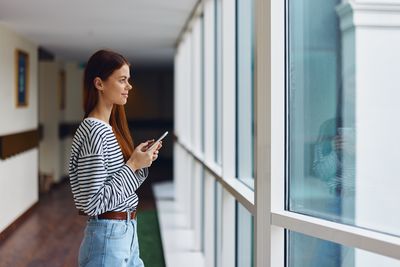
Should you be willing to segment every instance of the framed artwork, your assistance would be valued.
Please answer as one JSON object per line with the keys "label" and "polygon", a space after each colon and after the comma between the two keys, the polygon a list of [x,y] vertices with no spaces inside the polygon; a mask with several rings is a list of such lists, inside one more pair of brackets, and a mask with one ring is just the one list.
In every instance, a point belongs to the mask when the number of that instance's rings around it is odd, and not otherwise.
{"label": "framed artwork", "polygon": [[66,80],[65,71],[63,70],[62,69],[59,73],[59,106],[60,110],[64,110],[65,108],[66,90]]}
{"label": "framed artwork", "polygon": [[28,101],[29,79],[29,57],[28,53],[18,49],[17,48],[15,54],[15,58],[16,74],[15,72],[16,80],[16,98],[17,102],[16,103],[17,107],[27,107],[28,105]]}

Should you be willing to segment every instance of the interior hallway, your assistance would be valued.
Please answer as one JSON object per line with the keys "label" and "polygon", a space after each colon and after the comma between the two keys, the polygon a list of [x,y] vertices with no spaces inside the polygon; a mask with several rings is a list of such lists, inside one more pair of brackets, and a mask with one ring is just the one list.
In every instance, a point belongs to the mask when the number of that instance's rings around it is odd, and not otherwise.
{"label": "interior hallway", "polygon": [[39,202],[27,219],[5,240],[0,245],[0,266],[67,266],[77,266],[78,249],[83,236],[83,230],[86,223],[86,217],[77,215],[73,202],[71,191],[67,182],[63,182],[59,185],[54,187],[52,191],[45,195],[41,195]]}
{"label": "interior hallway", "polygon": [[[40,195],[39,203],[32,210],[31,214],[29,214],[10,236],[0,242],[0,266],[25,267],[32,267],[37,266],[44,267],[48,266],[55,267],[69,267],[78,266],[77,262],[79,247],[81,241],[83,237],[83,231],[86,224],[87,217],[79,216],[73,202],[72,194],[70,188],[69,181],[66,179],[59,184],[53,187],[49,193]],[[147,211],[155,209],[155,204],[151,188],[151,183],[158,180],[162,177],[171,174],[170,163],[163,161],[155,162],[148,179],[137,192],[140,198],[138,220],[138,229],[140,232],[140,212]]]}

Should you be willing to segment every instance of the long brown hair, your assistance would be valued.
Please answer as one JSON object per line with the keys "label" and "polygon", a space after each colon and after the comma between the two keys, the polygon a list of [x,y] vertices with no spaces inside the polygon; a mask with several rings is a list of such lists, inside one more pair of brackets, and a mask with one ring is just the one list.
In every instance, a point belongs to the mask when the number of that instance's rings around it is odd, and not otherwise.
{"label": "long brown hair", "polygon": [[[116,70],[125,65],[131,66],[125,57],[115,52],[108,50],[99,50],[92,55],[87,63],[84,73],[84,109],[85,113],[84,118],[87,118],[90,112],[94,109],[98,102],[98,91],[94,85],[94,79],[97,77],[104,81]],[[110,118],[110,124],[113,128],[114,133],[122,151],[125,161],[127,161],[130,157],[134,148],[133,140],[131,136],[126,117],[124,106],[114,104],[112,110]]]}

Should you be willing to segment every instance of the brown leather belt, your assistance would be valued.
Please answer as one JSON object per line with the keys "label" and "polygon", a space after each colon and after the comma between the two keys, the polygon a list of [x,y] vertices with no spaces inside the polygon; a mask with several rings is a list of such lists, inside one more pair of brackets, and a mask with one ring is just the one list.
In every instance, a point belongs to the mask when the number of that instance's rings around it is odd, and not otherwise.
{"label": "brown leather belt", "polygon": [[[96,216],[100,219],[107,219],[122,220],[126,220],[128,215],[128,212],[122,212],[110,211]],[[136,210],[130,213],[130,219],[136,219]],[[80,210],[79,211],[78,213],[79,215],[88,216],[87,214]],[[94,217],[93,215],[92,217]]]}

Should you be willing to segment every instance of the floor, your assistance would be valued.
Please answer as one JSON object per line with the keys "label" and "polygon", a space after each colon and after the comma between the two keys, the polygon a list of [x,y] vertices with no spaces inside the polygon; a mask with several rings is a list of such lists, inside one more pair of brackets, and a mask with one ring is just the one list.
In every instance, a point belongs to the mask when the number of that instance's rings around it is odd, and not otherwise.
{"label": "floor", "polygon": [[86,223],[86,218],[78,215],[74,206],[68,182],[64,182],[45,195],[41,195],[39,203],[32,213],[22,225],[7,239],[0,245],[0,266],[28,267],[41,266],[76,266],[77,259],[80,242],[83,236],[83,230]]}

